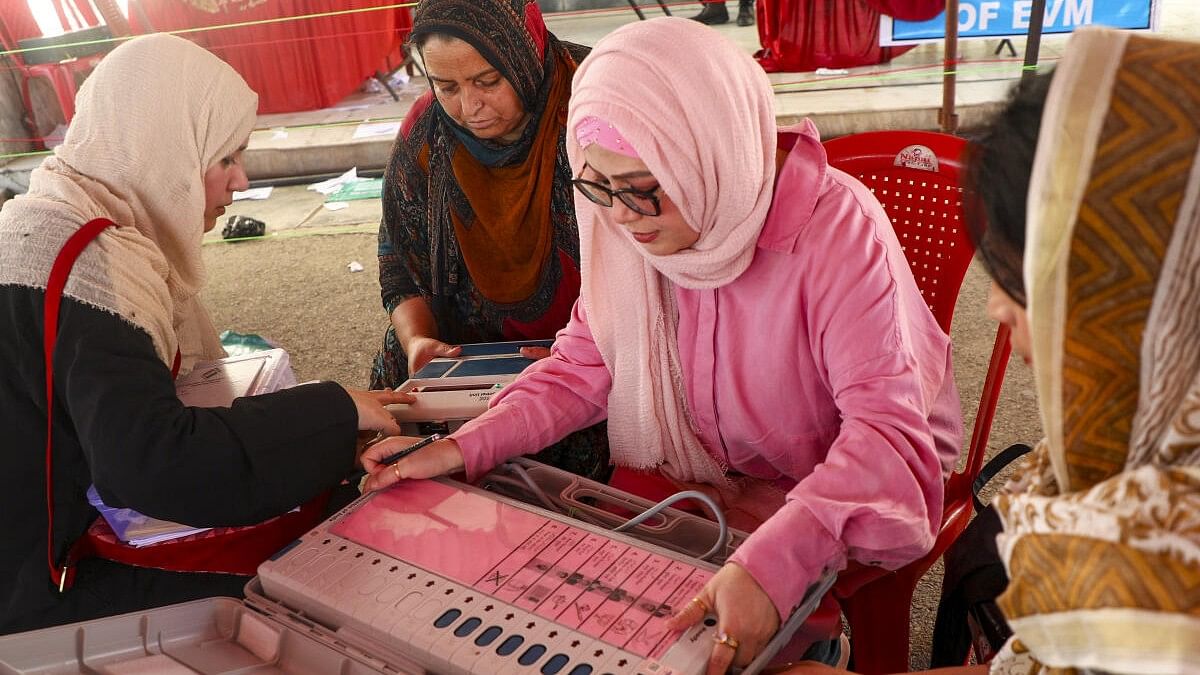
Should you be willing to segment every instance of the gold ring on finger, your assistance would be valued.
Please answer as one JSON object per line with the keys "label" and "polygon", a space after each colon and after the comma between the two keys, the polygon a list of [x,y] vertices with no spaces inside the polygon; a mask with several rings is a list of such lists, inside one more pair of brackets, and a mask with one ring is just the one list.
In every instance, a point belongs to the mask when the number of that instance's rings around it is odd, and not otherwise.
{"label": "gold ring on finger", "polygon": [[723,631],[713,638],[715,643],[721,645],[728,647],[736,651],[740,645],[739,641],[727,633]]}
{"label": "gold ring on finger", "polygon": [[398,466],[398,464],[393,464],[392,467],[394,473],[398,482],[402,480],[402,476]]}
{"label": "gold ring on finger", "polygon": [[711,610],[707,603],[698,596],[692,598],[689,602],[689,604],[695,604],[701,609],[703,614],[708,614]]}

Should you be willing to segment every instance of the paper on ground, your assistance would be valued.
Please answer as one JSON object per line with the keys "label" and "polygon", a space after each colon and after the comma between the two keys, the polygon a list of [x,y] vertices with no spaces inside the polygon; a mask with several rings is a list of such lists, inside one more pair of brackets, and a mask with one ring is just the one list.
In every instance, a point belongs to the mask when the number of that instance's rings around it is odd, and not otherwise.
{"label": "paper on ground", "polygon": [[248,200],[264,200],[269,198],[273,190],[273,186],[265,186],[263,187],[253,188],[243,191],[235,191],[233,194],[233,201]]}
{"label": "paper on ground", "polygon": [[355,166],[341,175],[315,184],[309,185],[307,189],[316,191],[324,195],[330,194],[338,189],[345,183],[357,180],[357,171]]}
{"label": "paper on ground", "polygon": [[382,196],[383,182],[382,178],[361,178],[355,181],[347,183],[334,192],[326,195],[326,202],[346,202],[365,199],[378,199]]}
{"label": "paper on ground", "polygon": [[390,138],[395,138],[399,131],[401,123],[398,121],[386,122],[364,123],[357,126],[353,137],[354,139],[375,138],[383,137]]}

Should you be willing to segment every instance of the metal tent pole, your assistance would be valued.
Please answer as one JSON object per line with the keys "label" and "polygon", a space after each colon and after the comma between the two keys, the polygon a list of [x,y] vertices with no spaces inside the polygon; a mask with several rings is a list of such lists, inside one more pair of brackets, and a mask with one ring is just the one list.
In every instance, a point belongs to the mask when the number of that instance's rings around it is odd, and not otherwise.
{"label": "metal tent pole", "polygon": [[939,113],[939,122],[943,132],[951,134],[957,132],[958,122],[958,117],[955,111],[956,74],[958,58],[958,0],[946,0],[944,56],[943,97],[942,107]]}
{"label": "metal tent pole", "polygon": [[1046,0],[1033,0],[1025,50],[1023,70],[1021,78],[1024,81],[1034,76],[1037,71],[1036,67],[1039,60],[1040,42],[1042,35]]}

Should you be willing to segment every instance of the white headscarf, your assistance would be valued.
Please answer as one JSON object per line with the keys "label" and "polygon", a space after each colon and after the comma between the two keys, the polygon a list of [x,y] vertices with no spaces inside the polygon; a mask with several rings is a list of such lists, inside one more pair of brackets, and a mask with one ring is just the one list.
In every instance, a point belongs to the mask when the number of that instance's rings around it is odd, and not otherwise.
{"label": "white headscarf", "polygon": [[169,366],[179,348],[185,370],[196,360],[223,356],[213,325],[197,296],[206,278],[201,252],[205,206],[204,173],[246,141],[255,121],[257,96],[234,70],[214,55],[186,40],[165,34],[132,39],[107,55],[82,86],[76,101],[77,111],[62,145],[32,173],[29,192],[5,204],[0,214],[0,283],[45,288],[50,267],[66,239],[89,220],[102,216],[116,222],[80,255],[65,290],[67,296],[118,315],[151,335],[160,358]]}

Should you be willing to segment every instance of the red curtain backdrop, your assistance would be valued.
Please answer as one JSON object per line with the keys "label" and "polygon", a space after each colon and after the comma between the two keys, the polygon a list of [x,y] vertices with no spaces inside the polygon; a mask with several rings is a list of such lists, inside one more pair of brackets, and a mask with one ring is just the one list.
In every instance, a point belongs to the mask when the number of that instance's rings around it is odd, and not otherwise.
{"label": "red curtain backdrop", "polygon": [[[334,105],[359,87],[367,77],[388,65],[399,66],[399,47],[411,28],[411,14],[408,7],[327,17],[213,30],[183,35],[228,61],[259,95],[259,112],[264,114],[319,109]],[[180,0],[141,0],[148,19],[158,32],[360,8],[399,4],[401,0],[272,0],[244,10],[226,8],[215,13],[204,12]],[[146,32],[133,15],[131,19],[137,32]]]}
{"label": "red curtain backdrop", "polygon": [[1,0],[0,5],[0,22],[14,41],[34,37],[41,36],[41,31],[33,16],[25,0]]}
{"label": "red curtain backdrop", "polygon": [[879,47],[879,25],[882,14],[905,20],[926,20],[936,16],[945,9],[944,0],[757,0],[757,26],[762,49],[754,56],[767,72],[803,72],[821,68],[843,68],[883,63],[907,51],[912,47]]}

